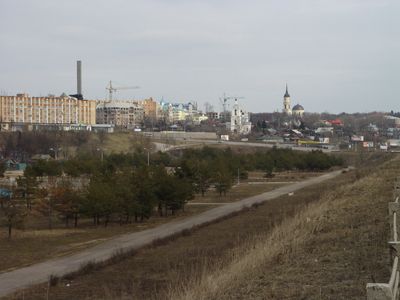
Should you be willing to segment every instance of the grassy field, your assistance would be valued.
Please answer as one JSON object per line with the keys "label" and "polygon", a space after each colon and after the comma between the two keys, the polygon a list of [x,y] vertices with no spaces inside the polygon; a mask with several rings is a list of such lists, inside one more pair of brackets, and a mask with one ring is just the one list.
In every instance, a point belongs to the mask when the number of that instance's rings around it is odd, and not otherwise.
{"label": "grassy field", "polygon": [[292,219],[286,221],[272,231],[270,235],[258,237],[245,243],[233,251],[234,259],[227,264],[219,261],[220,268],[203,276],[184,287],[175,287],[170,298],[174,299],[333,299],[365,299],[365,286],[367,282],[388,282],[390,274],[390,264],[387,246],[389,229],[386,222],[387,214],[387,203],[392,193],[384,191],[376,184],[384,184],[388,177],[384,179],[377,175],[373,175],[338,190],[339,200],[335,194],[322,201],[310,206]]}
{"label": "grassy field", "polygon": [[[202,294],[196,294],[195,299],[199,299],[198,295],[204,295],[204,299],[211,297],[217,299],[230,291],[246,291],[246,288],[240,289],[236,282],[229,280],[225,282],[229,288],[224,285],[224,281],[218,281],[219,269],[227,274],[236,263],[247,256],[253,245],[257,250],[260,242],[277,235],[276,231],[280,228],[278,242],[282,239],[284,244],[293,242],[297,246],[287,253],[281,253],[278,246],[272,261],[277,267],[294,260],[299,264],[303,263],[294,256],[303,244],[294,237],[290,231],[299,232],[303,227],[296,228],[302,218],[292,218],[298,213],[314,203],[325,202],[335,203],[345,195],[349,199],[356,194],[365,196],[369,189],[362,192],[365,184],[380,178],[379,189],[392,187],[390,178],[376,176],[371,179],[360,179],[370,171],[351,171],[327,182],[298,191],[294,196],[284,196],[225,220],[187,233],[183,236],[155,247],[141,250],[137,254],[107,266],[64,279],[48,289],[46,284],[34,287],[23,292],[25,299],[42,299],[49,291],[50,299],[163,299],[190,296],[197,285],[202,286]],[[372,270],[377,280],[383,279],[387,274],[387,266],[388,260],[384,234],[386,227],[383,216],[388,212],[386,206],[381,204],[371,221],[376,225],[368,240],[374,250],[367,248],[358,254],[357,258],[351,256],[343,262],[348,267],[341,269],[335,269],[337,278],[345,274],[346,278],[355,278],[360,281],[355,288],[361,298],[363,285],[368,279],[365,270]],[[278,279],[293,271],[293,285],[306,286],[303,277],[308,281],[313,274],[304,268],[283,270]],[[263,276],[254,275],[254,280],[264,281],[265,286],[277,284],[274,291],[283,289],[278,280]],[[356,220],[343,218],[334,220],[332,226],[338,221],[346,227],[363,227]],[[365,241],[354,241],[345,247],[349,253],[356,253],[360,246],[365,246]],[[213,294],[213,290],[204,282],[204,278],[214,278],[221,294]],[[320,261],[328,255],[312,251],[309,258]],[[315,215],[326,211],[312,209],[309,223],[313,224]],[[230,294],[230,298],[241,298],[250,299],[245,294]],[[242,276],[249,276],[253,270],[248,267]],[[379,195],[387,201],[388,192],[384,193],[380,190]],[[337,233],[330,233],[337,246],[343,247],[334,237]],[[254,293],[254,298],[269,299],[263,296],[263,290],[258,296]],[[347,230],[346,234],[351,240],[353,230]],[[22,292],[10,298],[20,300]],[[323,263],[336,263],[331,257]],[[265,260],[254,262],[265,266]],[[322,224],[316,232],[324,232]],[[331,220],[322,216],[316,220]],[[341,207],[341,211],[345,212],[347,207]],[[360,260],[367,254],[366,261]],[[364,274],[358,274],[364,267]],[[304,255],[311,253],[308,248]],[[308,276],[298,276],[305,272]],[[312,249],[316,246],[306,244]],[[357,266],[357,274],[353,269]],[[258,267],[253,272],[259,272]],[[339,217],[345,214],[339,213]]]}
{"label": "grassy field", "polygon": [[[58,227],[51,230],[47,229],[36,229],[14,230],[12,239],[8,240],[6,229],[3,227],[0,231],[0,272],[18,268],[48,259],[73,253],[86,248],[90,247],[121,234],[143,230],[157,226],[175,219],[183,218],[200,212],[210,208],[206,206],[194,206],[187,208],[184,212],[180,212],[174,216],[164,217],[159,217],[155,216],[148,220],[142,223],[134,223],[121,226],[117,224],[111,224],[107,227],[101,226],[95,227],[89,224],[91,220],[83,220],[84,224],[79,226],[77,229],[71,228],[64,228],[60,223]],[[40,227],[35,220],[29,221]]]}
{"label": "grassy field", "polygon": [[203,197],[197,194],[196,198],[189,202],[189,206],[192,203],[225,203],[237,201],[244,198],[270,191],[287,184],[300,181],[305,179],[323,174],[320,172],[301,172],[289,171],[277,173],[271,178],[264,178],[265,173],[260,171],[253,171],[249,173],[248,179],[240,180],[240,185],[235,184],[227,195],[222,197],[214,191],[209,192]]}
{"label": "grassy field", "polygon": [[[172,299],[330,299],[365,299],[366,292],[365,288],[366,282],[388,282],[390,274],[390,260],[387,244],[389,233],[387,206],[393,195],[393,181],[399,176],[400,160],[398,159],[384,165],[380,170],[354,182],[342,186],[328,193],[319,201],[310,205],[293,218],[286,220],[269,234],[256,237],[247,241],[230,254],[234,257],[229,263],[221,259],[215,271],[206,272],[186,286],[175,286],[170,295]],[[356,174],[357,179],[361,174]]]}
{"label": "grassy field", "polygon": [[[197,195],[192,201],[194,205],[190,204],[186,206],[185,211],[178,212],[175,216],[163,217],[159,217],[155,214],[152,218],[142,223],[134,223],[121,226],[113,223],[106,227],[101,226],[95,227],[91,224],[92,220],[81,220],[78,229],[69,228],[65,228],[63,224],[55,221],[55,228],[51,230],[46,229],[47,225],[47,218],[40,217],[36,214],[28,217],[25,223],[25,230],[14,230],[12,240],[7,240],[7,231],[5,227],[0,229],[0,272],[24,266],[54,257],[70,254],[95,245],[118,235],[130,232],[134,232],[154,227],[178,218],[184,218],[201,212],[214,207],[211,205],[196,205],[196,203],[219,203],[236,201],[247,197],[269,191],[283,185],[285,181],[301,180],[308,177],[318,175],[315,173],[291,173],[285,172],[275,176],[279,178],[280,184],[267,184],[271,180],[261,178],[263,184],[251,185],[247,182],[255,180],[250,178],[239,185],[234,186],[230,192],[224,197],[220,197],[218,193],[214,191],[207,192],[204,197]],[[253,176],[263,176],[262,172],[255,172]]]}

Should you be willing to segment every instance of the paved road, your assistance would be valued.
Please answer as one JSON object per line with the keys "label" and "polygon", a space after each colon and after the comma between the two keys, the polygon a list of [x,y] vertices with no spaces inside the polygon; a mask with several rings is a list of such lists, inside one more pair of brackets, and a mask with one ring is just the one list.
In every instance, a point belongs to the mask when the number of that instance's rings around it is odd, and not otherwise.
{"label": "paved road", "polygon": [[187,144],[172,145],[168,145],[160,143],[156,143],[157,147],[161,148],[163,152],[168,151],[179,149],[189,148],[195,146],[206,144],[210,145],[215,144],[237,146],[250,147],[273,148],[274,146],[278,148],[290,149],[298,151],[309,151],[318,150],[329,153],[336,150],[329,149],[325,149],[313,147],[300,147],[292,144],[288,144],[282,143],[274,144],[251,142],[220,141],[214,140],[186,139]]}
{"label": "paved road", "polygon": [[122,235],[116,238],[107,241],[94,247],[72,255],[53,259],[9,272],[4,273],[0,273],[0,297],[4,296],[11,293],[34,284],[38,284],[47,281],[50,275],[60,276],[79,270],[84,263],[93,262],[99,262],[109,259],[117,251],[127,251],[137,249],[150,244],[155,240],[165,238],[183,231],[215,220],[241,210],[246,207],[250,207],[255,204],[264,202],[298,190],[311,185],[316,184],[335,177],[343,171],[339,170],[289,185],[278,188],[272,191],[248,198],[232,203],[228,203],[194,216],[181,220],[172,222],[150,229],[129,234]]}

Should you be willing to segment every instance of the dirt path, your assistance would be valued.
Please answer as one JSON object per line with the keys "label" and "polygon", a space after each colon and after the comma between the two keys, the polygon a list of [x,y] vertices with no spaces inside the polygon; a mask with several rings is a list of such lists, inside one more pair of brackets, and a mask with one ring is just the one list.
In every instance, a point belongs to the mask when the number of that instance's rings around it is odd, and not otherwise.
{"label": "dirt path", "polygon": [[79,270],[85,264],[89,262],[98,262],[106,260],[112,257],[116,252],[134,250],[149,245],[156,240],[165,238],[191,228],[214,221],[243,209],[278,197],[338,176],[343,170],[339,170],[289,185],[281,187],[272,191],[248,198],[232,203],[228,203],[195,216],[186,219],[173,222],[151,229],[124,235],[108,241],[94,247],[73,255],[50,260],[27,267],[0,274],[0,297],[5,296],[20,289],[25,288],[31,285],[46,282],[51,275],[60,276]]}

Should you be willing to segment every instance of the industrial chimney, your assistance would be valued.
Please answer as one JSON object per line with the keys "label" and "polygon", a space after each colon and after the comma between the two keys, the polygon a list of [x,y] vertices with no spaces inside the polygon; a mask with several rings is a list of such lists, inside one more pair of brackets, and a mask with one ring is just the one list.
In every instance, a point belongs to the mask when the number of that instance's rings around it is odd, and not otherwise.
{"label": "industrial chimney", "polygon": [[77,93],[78,95],[82,95],[82,77],[81,68],[82,64],[80,60],[78,60],[77,63]]}
{"label": "industrial chimney", "polygon": [[79,59],[77,62],[77,94],[69,95],[72,97],[76,98],[80,100],[83,100],[82,89],[82,76],[81,72],[82,68],[81,69],[82,63]]}

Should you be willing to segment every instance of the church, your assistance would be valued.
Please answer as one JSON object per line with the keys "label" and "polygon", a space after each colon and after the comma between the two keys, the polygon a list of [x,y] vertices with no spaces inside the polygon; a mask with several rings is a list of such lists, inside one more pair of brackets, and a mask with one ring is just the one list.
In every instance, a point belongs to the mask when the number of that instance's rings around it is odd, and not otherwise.
{"label": "church", "polygon": [[292,109],[291,106],[291,99],[290,95],[288,91],[288,86],[286,83],[286,91],[284,95],[283,102],[283,108],[282,112],[285,114],[289,116],[302,117],[304,113],[304,108],[302,105],[298,104],[296,104]]}
{"label": "church", "polygon": [[234,133],[242,135],[246,135],[250,133],[251,131],[251,124],[250,120],[249,115],[239,104],[237,99],[236,97],[231,114],[231,121],[226,123],[227,129]]}

